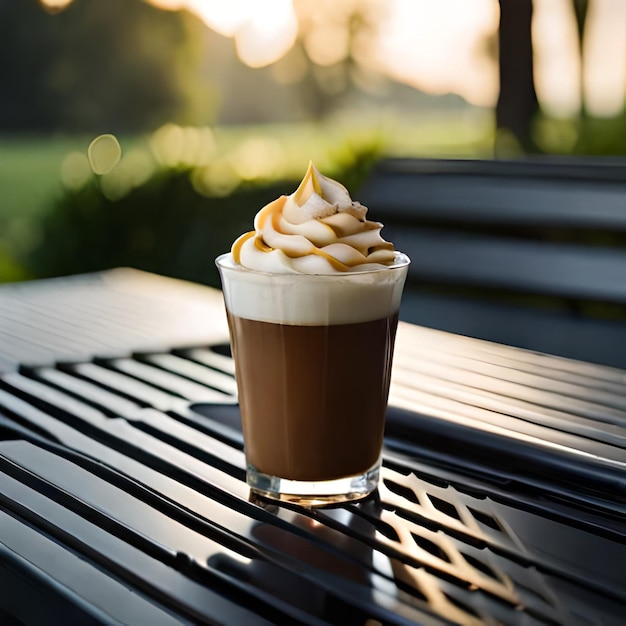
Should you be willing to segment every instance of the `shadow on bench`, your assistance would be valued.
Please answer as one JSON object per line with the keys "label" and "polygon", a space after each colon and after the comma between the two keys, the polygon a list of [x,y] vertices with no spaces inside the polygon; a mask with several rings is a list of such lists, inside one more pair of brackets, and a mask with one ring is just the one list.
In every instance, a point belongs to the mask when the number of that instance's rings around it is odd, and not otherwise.
{"label": "shadow on bench", "polygon": [[413,259],[400,317],[404,320],[434,328],[531,349],[626,368],[626,161],[595,162],[536,160],[514,162],[399,160],[381,161],[357,196],[370,210],[370,217],[384,223],[383,236]]}

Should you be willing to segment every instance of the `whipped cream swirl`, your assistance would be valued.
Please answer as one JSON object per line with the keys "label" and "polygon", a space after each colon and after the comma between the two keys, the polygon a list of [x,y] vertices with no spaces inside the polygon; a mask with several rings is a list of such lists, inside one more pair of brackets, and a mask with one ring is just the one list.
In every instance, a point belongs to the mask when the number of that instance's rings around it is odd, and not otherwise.
{"label": "whipped cream swirl", "polygon": [[396,257],[393,245],[382,238],[380,232],[383,224],[366,220],[367,208],[352,200],[346,188],[338,182],[324,176],[310,163],[304,178],[296,191],[291,196],[282,196],[267,205],[256,214],[254,222],[255,230],[241,236],[234,243],[231,251],[235,262],[249,269],[273,273],[330,274],[381,269],[393,264]]}

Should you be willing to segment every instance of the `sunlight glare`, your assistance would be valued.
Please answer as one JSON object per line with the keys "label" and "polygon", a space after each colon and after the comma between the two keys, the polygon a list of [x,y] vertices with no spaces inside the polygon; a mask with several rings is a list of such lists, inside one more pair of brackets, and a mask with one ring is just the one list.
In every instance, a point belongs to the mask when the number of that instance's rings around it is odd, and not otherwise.
{"label": "sunlight glare", "polygon": [[213,0],[151,0],[152,5],[171,10],[186,8],[202,19],[211,29],[224,36],[234,38],[238,55],[242,62],[252,67],[262,67],[273,63],[282,57],[293,45],[297,32],[297,20],[291,0],[231,0],[227,1]]}
{"label": "sunlight glare", "polygon": [[432,94],[458,93],[474,105],[491,106],[495,104],[498,91],[497,65],[480,52],[480,43],[497,32],[498,22],[498,6],[496,0],[438,0],[390,0],[389,17],[382,25],[379,46],[379,62],[384,70],[393,77]]}
{"label": "sunlight glare", "polygon": [[585,73],[583,90],[588,113],[598,116],[609,116],[618,115],[623,109],[626,96],[626,3],[622,0],[596,0],[589,5],[584,56]]}
{"label": "sunlight glare", "polygon": [[[498,0],[381,0],[385,7],[377,38],[366,42],[366,62],[372,62],[383,74],[431,94],[455,93],[477,106],[495,106],[499,89],[497,61],[487,55],[487,42],[498,35]],[[189,9],[220,35],[234,38],[238,57],[249,67],[262,67],[275,63],[293,47],[298,31],[298,21],[291,0],[148,0],[151,4],[166,9]],[[581,105],[581,72],[571,0],[534,0],[533,37],[535,81],[539,104],[548,114],[562,116],[577,115]],[[626,92],[626,2],[622,0],[597,0],[589,3],[586,36],[583,85],[586,106],[591,115],[615,115],[623,109]],[[313,62],[319,65],[331,65],[345,58],[348,44],[345,31],[333,27],[332,20],[325,16],[327,28],[303,34],[306,50]],[[73,0],[38,0],[50,12],[61,11]],[[286,66],[278,69],[283,75],[281,82],[293,82],[301,74]],[[341,11],[358,0],[335,0],[334,10]],[[309,12],[318,10],[324,3],[317,2],[310,4]]]}
{"label": "sunlight glare", "polygon": [[228,37],[233,37],[247,18],[247,14],[242,9],[242,4],[250,4],[244,0],[235,0],[224,2],[217,0],[149,0],[153,5],[166,10],[175,10],[186,9],[192,12],[200,18],[212,29],[222,35]]}
{"label": "sunlight glare", "polygon": [[534,62],[534,75],[536,92],[541,108],[550,115],[561,116],[575,115],[580,109],[580,64],[577,43],[576,26],[570,0],[535,0],[534,5],[532,31]]}
{"label": "sunlight glare", "polygon": [[73,0],[39,0],[44,9],[51,13],[59,12],[63,10],[69,6]]}
{"label": "sunlight glare", "polygon": [[248,0],[231,0],[227,1],[213,0],[187,0],[186,4],[190,9],[198,15],[215,31],[227,37],[233,37],[242,26],[248,18],[248,11],[249,7],[252,3]]}
{"label": "sunlight glare", "polygon": [[273,63],[282,57],[294,44],[298,29],[297,19],[290,0],[264,0],[264,2],[256,2],[248,0],[247,5],[248,16],[235,35],[236,47],[239,58],[250,67],[261,67]]}
{"label": "sunlight glare", "polygon": [[311,33],[306,35],[305,42],[305,48],[308,55],[314,63],[323,66],[329,66],[344,60],[348,55],[348,49],[349,43],[347,30],[336,24],[329,24],[323,29],[319,28],[313,29]]}

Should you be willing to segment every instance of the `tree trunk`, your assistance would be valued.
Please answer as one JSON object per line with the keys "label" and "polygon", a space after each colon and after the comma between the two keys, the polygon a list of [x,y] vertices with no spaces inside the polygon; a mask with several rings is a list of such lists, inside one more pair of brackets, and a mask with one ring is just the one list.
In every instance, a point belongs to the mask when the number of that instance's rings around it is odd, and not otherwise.
{"label": "tree trunk", "polygon": [[536,152],[536,147],[531,134],[531,123],[538,110],[538,103],[534,85],[532,40],[531,36],[532,0],[499,0],[500,7],[499,42],[499,58],[500,90],[496,110],[496,125],[499,137],[512,135],[523,152]]}
{"label": "tree trunk", "polygon": [[572,0],[573,9],[576,21],[578,39],[578,43],[580,63],[580,84],[581,106],[581,117],[586,117],[586,112],[583,81],[584,79],[584,41],[585,27],[588,10],[588,0]]}

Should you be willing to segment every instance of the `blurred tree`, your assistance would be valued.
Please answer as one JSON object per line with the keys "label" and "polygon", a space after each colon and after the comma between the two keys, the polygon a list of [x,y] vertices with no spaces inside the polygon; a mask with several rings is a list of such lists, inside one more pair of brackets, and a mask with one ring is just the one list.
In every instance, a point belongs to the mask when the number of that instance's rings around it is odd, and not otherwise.
{"label": "blurred tree", "polygon": [[320,119],[329,113],[337,104],[339,100],[353,89],[367,89],[382,82],[382,76],[374,70],[369,58],[384,6],[384,0],[345,0],[341,3],[334,0],[293,0],[299,24],[298,36],[295,44],[282,63],[299,66],[298,73],[301,100],[312,119]]}
{"label": "blurred tree", "polygon": [[36,0],[0,0],[0,130],[19,131],[53,131],[58,130],[100,132],[105,129],[116,133],[149,129],[168,120],[187,122],[192,108],[198,109],[202,93],[192,93],[200,65],[204,24],[186,12],[167,13],[139,0],[74,0],[65,10],[53,14],[46,12]]}
{"label": "blurred tree", "polygon": [[536,147],[532,138],[532,121],[539,108],[534,84],[531,27],[533,9],[531,0],[499,0],[500,8],[500,19],[498,39],[499,47],[499,60],[500,90],[496,108],[496,154],[509,147],[511,137],[522,152],[536,152]]}

